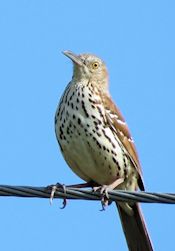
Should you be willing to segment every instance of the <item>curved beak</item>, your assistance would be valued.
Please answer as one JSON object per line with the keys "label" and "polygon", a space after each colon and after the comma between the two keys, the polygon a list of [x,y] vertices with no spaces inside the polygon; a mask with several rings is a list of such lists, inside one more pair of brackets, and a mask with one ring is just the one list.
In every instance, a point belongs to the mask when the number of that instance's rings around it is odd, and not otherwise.
{"label": "curved beak", "polygon": [[72,52],[67,50],[68,51],[63,51],[63,54],[72,60],[73,62],[74,63],[80,66],[84,65],[83,64],[83,63],[80,57]]}

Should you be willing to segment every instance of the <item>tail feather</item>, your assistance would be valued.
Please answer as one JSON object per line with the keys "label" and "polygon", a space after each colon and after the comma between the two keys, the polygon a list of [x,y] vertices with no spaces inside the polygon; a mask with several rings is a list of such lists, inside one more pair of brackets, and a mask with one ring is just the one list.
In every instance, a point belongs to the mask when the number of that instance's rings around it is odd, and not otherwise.
{"label": "tail feather", "polygon": [[153,251],[153,248],[148,232],[142,213],[138,203],[134,204],[132,207],[134,214],[133,216],[128,215],[122,208],[121,206],[120,206],[116,203],[119,213],[122,224],[123,229],[126,239],[128,245],[129,251]]}

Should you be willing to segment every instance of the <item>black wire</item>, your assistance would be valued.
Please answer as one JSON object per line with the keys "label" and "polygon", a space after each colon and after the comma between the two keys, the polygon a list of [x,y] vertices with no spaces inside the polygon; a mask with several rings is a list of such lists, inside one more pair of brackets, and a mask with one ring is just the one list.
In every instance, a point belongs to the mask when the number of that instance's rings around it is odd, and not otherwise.
{"label": "black wire", "polygon": [[[135,202],[154,203],[158,203],[175,204],[175,194],[171,193],[163,193],[141,192],[133,192],[117,190],[108,192],[109,198],[110,200],[115,201]],[[45,198],[50,198],[52,190],[50,186],[46,187],[21,186],[0,185],[0,196],[12,196],[16,197]],[[54,198],[58,198],[63,199],[61,198],[72,199],[97,200],[101,200],[101,196],[100,192],[94,192],[91,190],[76,188],[66,188],[66,192],[63,188],[64,187],[58,187],[54,195]]]}

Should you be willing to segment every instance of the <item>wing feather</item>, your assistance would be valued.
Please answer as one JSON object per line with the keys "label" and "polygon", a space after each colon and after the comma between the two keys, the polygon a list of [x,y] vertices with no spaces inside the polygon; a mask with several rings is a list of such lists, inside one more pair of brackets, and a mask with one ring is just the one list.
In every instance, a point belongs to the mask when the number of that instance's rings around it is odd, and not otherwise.
{"label": "wing feather", "polygon": [[121,113],[114,103],[115,102],[112,102],[111,98],[105,96],[104,102],[106,113],[106,118],[108,123],[111,127],[113,131],[114,131],[125,148],[127,152],[128,156],[136,169],[139,175],[139,181],[138,179],[139,188],[142,190],[144,190],[144,185],[142,176],[142,172],[140,163],[136,149],[134,142],[129,131],[129,129]]}

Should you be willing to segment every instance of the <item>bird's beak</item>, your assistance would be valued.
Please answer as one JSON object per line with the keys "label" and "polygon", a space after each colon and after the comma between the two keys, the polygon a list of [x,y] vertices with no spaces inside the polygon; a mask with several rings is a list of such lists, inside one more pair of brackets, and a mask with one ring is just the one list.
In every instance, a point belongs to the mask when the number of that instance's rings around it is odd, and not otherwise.
{"label": "bird's beak", "polygon": [[83,63],[80,57],[72,52],[70,51],[63,51],[63,54],[69,58],[76,64],[80,66],[84,65],[83,64]]}

